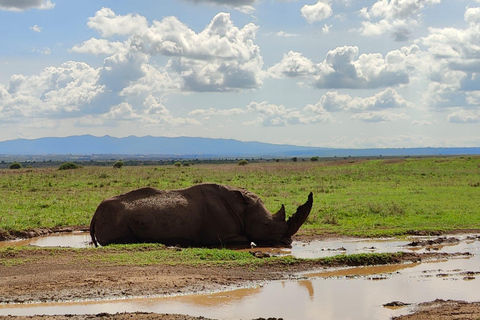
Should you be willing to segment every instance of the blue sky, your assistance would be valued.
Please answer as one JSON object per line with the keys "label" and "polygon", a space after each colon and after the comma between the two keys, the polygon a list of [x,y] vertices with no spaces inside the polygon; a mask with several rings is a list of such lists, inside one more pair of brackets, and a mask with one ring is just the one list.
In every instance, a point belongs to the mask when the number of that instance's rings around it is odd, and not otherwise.
{"label": "blue sky", "polygon": [[303,1],[287,0],[173,0],[169,1],[85,0],[0,0],[0,119],[0,141],[15,139],[90,134],[97,136],[194,136],[326,147],[480,147],[480,1],[468,0],[449,1],[443,0],[320,0]]}

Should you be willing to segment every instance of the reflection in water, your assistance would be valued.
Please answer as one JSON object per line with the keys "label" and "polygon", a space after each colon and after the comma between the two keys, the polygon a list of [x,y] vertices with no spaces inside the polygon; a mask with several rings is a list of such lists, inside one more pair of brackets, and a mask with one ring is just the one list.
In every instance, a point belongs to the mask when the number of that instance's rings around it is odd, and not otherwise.
{"label": "reflection in water", "polygon": [[[0,315],[65,314],[87,314],[143,311],[161,313],[179,313],[218,319],[251,319],[261,317],[281,317],[285,319],[305,320],[322,319],[363,320],[388,319],[393,316],[408,313],[408,307],[396,309],[383,308],[383,304],[394,301],[414,303],[438,299],[452,299],[470,301],[479,301],[478,289],[480,282],[480,252],[477,241],[463,241],[457,244],[443,247],[441,252],[469,252],[475,255],[468,259],[455,259],[432,263],[417,263],[397,265],[351,268],[308,274],[298,281],[293,280],[268,283],[262,286],[211,294],[196,294],[181,296],[94,302],[49,304],[15,305],[0,306]],[[318,244],[292,247],[292,255],[313,255],[317,252],[322,253],[333,251],[321,249],[344,247],[348,253],[354,253],[374,247],[377,252],[409,250],[403,247],[406,241],[351,241],[331,243],[321,242],[321,248]]]}

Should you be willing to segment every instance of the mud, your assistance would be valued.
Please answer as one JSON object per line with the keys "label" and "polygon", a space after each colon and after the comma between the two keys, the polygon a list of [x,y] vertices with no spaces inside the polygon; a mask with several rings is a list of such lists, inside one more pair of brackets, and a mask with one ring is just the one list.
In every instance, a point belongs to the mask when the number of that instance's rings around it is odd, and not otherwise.
{"label": "mud", "polygon": [[413,314],[406,315],[392,318],[392,320],[451,320],[455,319],[470,320],[476,320],[480,319],[480,302],[470,303],[464,301],[444,300],[434,300],[436,301],[422,303],[417,306]]}
{"label": "mud", "polygon": [[[356,271],[351,269],[331,270],[348,264],[323,264],[308,260],[301,264],[286,265],[279,263],[253,269],[248,266],[225,268],[217,266],[170,266],[166,264],[150,266],[122,266],[98,262],[102,261],[101,250],[57,250],[52,255],[52,250],[22,250],[20,254],[6,255],[0,257],[0,304],[11,304],[43,302],[98,300],[127,297],[151,297],[189,294],[193,292],[216,292],[279,280],[299,279],[299,275],[307,275],[308,271],[316,270],[321,271],[323,277],[343,277],[347,279],[362,276],[369,280],[383,280],[396,273],[403,268],[414,266],[423,261],[442,260],[470,256],[465,253],[429,251],[428,248],[434,246],[447,246],[450,251],[454,250],[457,240],[444,240],[440,238],[431,239],[434,243],[423,242],[415,247],[416,252],[408,252],[392,264],[377,267],[378,272],[361,268]],[[480,308],[477,303],[437,303],[431,305],[423,304],[411,308],[417,313],[397,319],[453,319],[458,310],[477,319]],[[107,314],[81,315],[69,319],[166,319],[172,320],[183,319],[190,320],[208,318],[177,315],[161,315],[154,313],[129,313],[111,315]],[[437,269],[433,266],[431,270],[427,270],[418,278],[423,279],[438,278],[455,281],[462,280],[470,283],[478,277],[480,270]],[[435,314],[437,308],[442,308],[440,314],[450,316],[450,318],[415,318],[414,315]],[[348,253],[352,253],[348,242],[345,247],[334,245],[331,253],[336,254],[344,252],[338,248],[348,249]],[[67,319],[67,316],[46,316],[44,317],[22,317],[28,319]],[[256,250],[255,255],[260,259],[269,259],[270,253]],[[474,241],[478,247],[478,237],[474,236],[470,238],[456,239],[463,242]],[[354,243],[368,251],[375,246]],[[90,255],[94,253],[98,255],[93,263]],[[0,317],[0,319],[19,319],[16,317]],[[312,236],[308,241],[319,241]],[[330,253],[327,247],[323,252]],[[400,263],[410,262],[408,266]],[[471,319],[465,316],[460,319]],[[391,307],[403,308],[399,305]]]}

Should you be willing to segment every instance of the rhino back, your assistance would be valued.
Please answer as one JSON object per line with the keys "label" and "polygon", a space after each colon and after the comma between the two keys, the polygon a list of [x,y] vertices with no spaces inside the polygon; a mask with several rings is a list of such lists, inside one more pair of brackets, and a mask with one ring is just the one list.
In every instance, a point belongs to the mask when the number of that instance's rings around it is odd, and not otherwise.
{"label": "rhino back", "polygon": [[129,220],[129,227],[136,237],[144,241],[153,241],[167,244],[196,245],[208,245],[219,244],[244,233],[243,209],[244,205],[239,202],[239,198],[215,185],[201,185],[185,189],[169,191],[162,191],[149,188],[124,195],[120,201]]}

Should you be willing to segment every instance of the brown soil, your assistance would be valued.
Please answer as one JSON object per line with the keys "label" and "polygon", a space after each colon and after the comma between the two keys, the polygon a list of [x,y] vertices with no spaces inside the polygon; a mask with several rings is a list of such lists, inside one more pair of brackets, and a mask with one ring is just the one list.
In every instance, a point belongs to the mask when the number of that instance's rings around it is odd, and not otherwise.
{"label": "brown soil", "polygon": [[468,303],[463,301],[443,300],[434,300],[436,301],[419,304],[416,308],[415,313],[408,315],[392,318],[395,320],[450,320],[455,319],[470,320],[468,319],[476,320],[480,319],[480,302],[474,303]]}

